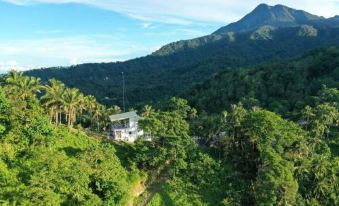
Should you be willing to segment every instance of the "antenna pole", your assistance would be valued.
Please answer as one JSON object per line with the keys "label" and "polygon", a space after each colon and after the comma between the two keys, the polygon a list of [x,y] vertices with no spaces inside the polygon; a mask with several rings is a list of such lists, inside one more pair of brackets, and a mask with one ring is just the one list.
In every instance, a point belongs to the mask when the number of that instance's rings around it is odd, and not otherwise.
{"label": "antenna pole", "polygon": [[125,113],[125,82],[124,73],[122,72],[123,87],[123,110]]}

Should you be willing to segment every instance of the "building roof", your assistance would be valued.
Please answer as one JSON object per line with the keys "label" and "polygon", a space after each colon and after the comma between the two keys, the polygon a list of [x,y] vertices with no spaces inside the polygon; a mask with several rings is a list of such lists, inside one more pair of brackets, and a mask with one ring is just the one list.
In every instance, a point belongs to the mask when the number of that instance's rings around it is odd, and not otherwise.
{"label": "building roof", "polygon": [[122,113],[109,116],[110,120],[110,121],[115,122],[113,121],[118,121],[127,119],[131,119],[134,118],[138,120],[139,118],[140,120],[140,118],[135,111],[131,111],[131,112]]}

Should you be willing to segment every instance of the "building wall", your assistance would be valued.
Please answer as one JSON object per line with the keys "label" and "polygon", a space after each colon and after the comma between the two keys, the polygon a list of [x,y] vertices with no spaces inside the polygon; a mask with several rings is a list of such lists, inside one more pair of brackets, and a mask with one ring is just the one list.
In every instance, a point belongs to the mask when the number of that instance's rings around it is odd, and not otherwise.
{"label": "building wall", "polygon": [[138,131],[138,119],[136,118],[131,118],[133,119],[129,119],[129,127],[127,128],[118,129],[114,128],[112,129],[113,135],[114,136],[113,139],[117,141],[124,141],[133,142],[137,140],[139,136],[143,135],[143,133],[142,131]]}

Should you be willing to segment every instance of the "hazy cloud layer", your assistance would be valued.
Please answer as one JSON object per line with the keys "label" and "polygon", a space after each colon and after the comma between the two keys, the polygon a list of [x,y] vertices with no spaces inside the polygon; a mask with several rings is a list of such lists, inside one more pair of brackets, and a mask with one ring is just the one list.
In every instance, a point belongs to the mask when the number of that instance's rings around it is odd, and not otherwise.
{"label": "hazy cloud layer", "polygon": [[[18,70],[25,70],[37,67],[37,60],[42,58],[44,60],[39,63],[40,67],[49,66],[70,65],[93,62],[110,62],[126,60],[126,56],[133,55],[133,53],[146,52],[151,52],[149,51],[145,51],[136,45],[127,44],[125,45],[115,44],[106,42],[117,42],[110,36],[106,36],[103,35],[99,36],[88,37],[84,36],[75,36],[63,38],[57,38],[29,40],[0,41],[0,73],[14,68]],[[103,41],[98,41],[99,38]]]}

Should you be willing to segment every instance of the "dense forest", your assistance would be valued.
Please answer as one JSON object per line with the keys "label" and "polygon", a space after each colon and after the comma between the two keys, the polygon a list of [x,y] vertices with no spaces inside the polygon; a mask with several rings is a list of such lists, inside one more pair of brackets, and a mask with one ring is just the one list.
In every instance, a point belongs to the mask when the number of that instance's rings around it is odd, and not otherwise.
{"label": "dense forest", "polygon": [[[63,82],[68,86],[78,88],[86,94],[94,94],[101,103],[108,105],[121,105],[122,87],[122,77],[121,73],[124,72],[126,83],[127,104],[132,107],[141,106],[147,103],[155,103],[160,100],[164,100],[187,90],[196,84],[204,81],[208,79],[214,74],[222,71],[228,68],[235,69],[242,66],[250,66],[269,61],[274,61],[292,59],[302,55],[306,52],[315,48],[339,45],[339,28],[318,28],[316,36],[307,36],[311,34],[300,34],[301,27],[293,27],[289,28],[280,28],[272,31],[271,38],[265,39],[267,34],[261,29],[254,31],[238,34],[207,37],[207,43],[200,45],[200,39],[187,42],[179,42],[172,46],[164,47],[154,54],[144,57],[124,62],[87,64],[72,66],[68,68],[46,68],[38,70],[33,70],[26,72],[27,75],[41,78],[44,83],[49,79],[54,78]],[[217,38],[217,42],[211,39]],[[197,44],[200,46],[190,47]],[[173,48],[176,52],[172,53]]]}
{"label": "dense forest", "polygon": [[317,50],[306,54],[297,60],[287,62],[274,62],[252,67],[236,69],[228,69],[216,75],[202,84],[197,85],[182,95],[183,97],[187,97],[192,105],[198,109],[208,112],[220,112],[224,110],[225,105],[230,105],[242,101],[245,105],[265,107],[274,112],[285,115],[301,109],[307,105],[312,103],[312,99],[324,85],[335,88],[339,88],[339,47],[333,47],[327,49]]}
{"label": "dense forest", "polygon": [[[134,144],[128,144],[108,141],[106,136],[109,125],[107,115],[121,112],[118,106],[107,108],[96,101],[94,97],[85,95],[75,88],[69,88],[59,81],[52,79],[45,85],[38,78],[25,76],[21,73],[13,71],[2,77],[0,91],[0,202],[4,205],[148,205],[152,206],[173,205],[294,205],[303,206],[338,205],[339,137],[338,125],[339,121],[338,60],[338,48],[331,48],[326,50],[316,51],[298,60],[283,65],[279,63],[260,66],[255,68],[224,72],[191,91],[192,99],[189,101],[173,96],[159,107],[146,105],[139,112],[143,117],[140,123],[144,130],[152,133],[153,140],[149,142],[141,138]],[[231,94],[225,98],[210,91]],[[240,88],[234,93],[222,92],[232,88]],[[285,88],[285,90],[272,92],[268,88],[272,89]],[[259,94],[255,88],[262,88]],[[287,112],[293,112],[292,119]],[[245,86],[241,86],[239,77]],[[276,102],[273,107],[269,102]],[[220,103],[214,104],[217,99]]]}

